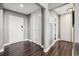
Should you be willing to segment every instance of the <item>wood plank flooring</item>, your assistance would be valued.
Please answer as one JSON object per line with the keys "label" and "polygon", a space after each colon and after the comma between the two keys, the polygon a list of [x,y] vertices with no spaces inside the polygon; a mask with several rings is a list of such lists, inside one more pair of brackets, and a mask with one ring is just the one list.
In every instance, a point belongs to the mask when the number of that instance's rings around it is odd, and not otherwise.
{"label": "wood plank flooring", "polygon": [[71,42],[60,40],[61,41],[57,41],[54,46],[52,46],[50,50],[49,50],[47,54],[49,56],[53,56],[51,55],[56,56],[72,56],[72,47],[73,47]]}
{"label": "wood plank flooring", "polygon": [[70,42],[65,41],[61,40],[59,41],[58,41],[52,46],[50,50],[46,53],[43,52],[43,48],[42,48],[38,45],[32,42],[28,41],[20,42],[6,46],[4,49],[4,52],[2,53],[0,53],[1,56],[71,56],[72,54],[72,43]]}

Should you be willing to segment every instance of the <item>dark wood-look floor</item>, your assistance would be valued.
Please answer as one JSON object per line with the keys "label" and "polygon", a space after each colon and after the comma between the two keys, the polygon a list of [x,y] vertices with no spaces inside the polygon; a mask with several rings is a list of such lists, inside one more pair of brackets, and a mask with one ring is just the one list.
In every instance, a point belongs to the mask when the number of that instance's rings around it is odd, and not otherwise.
{"label": "dark wood-look floor", "polygon": [[23,41],[25,42],[20,42],[13,44],[10,45],[5,47],[4,50],[3,54],[0,54],[2,56],[71,56],[72,54],[72,43],[65,41],[58,41],[55,43],[56,44],[52,46],[50,50],[46,53],[43,52],[43,48],[42,48],[38,45],[32,42],[28,41]]}
{"label": "dark wood-look floor", "polygon": [[54,46],[53,45],[49,51],[48,51],[47,55],[53,56],[51,55],[56,56],[72,56],[72,50],[73,46],[71,45],[74,45],[70,42],[61,40],[59,41],[57,41]]}

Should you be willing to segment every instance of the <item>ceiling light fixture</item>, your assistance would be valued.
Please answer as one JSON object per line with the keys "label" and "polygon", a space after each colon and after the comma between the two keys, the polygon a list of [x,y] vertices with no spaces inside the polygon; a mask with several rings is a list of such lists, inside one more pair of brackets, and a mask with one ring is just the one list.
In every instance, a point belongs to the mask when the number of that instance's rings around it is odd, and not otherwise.
{"label": "ceiling light fixture", "polygon": [[20,4],[20,7],[24,7],[24,5],[22,4]]}

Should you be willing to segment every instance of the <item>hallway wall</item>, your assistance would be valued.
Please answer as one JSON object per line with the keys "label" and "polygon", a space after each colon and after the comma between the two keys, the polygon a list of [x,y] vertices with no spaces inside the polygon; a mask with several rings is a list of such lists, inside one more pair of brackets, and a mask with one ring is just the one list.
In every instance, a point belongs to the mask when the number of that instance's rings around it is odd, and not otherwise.
{"label": "hallway wall", "polygon": [[0,4],[0,51],[3,51],[3,11],[2,4]]}
{"label": "hallway wall", "polygon": [[[53,43],[55,40],[55,33],[56,35],[56,40],[58,40],[58,35],[59,31],[58,33],[59,27],[58,29],[59,22],[58,24],[59,18],[59,17],[52,9],[50,12],[50,21],[52,24],[52,29],[49,29],[53,31],[49,33],[52,33],[52,37]],[[56,23],[56,27],[55,25]]]}
{"label": "hallway wall", "polygon": [[13,12],[14,11],[4,10],[4,44],[10,43],[9,42],[9,15],[13,15],[19,17],[23,17],[24,19],[24,28],[25,26],[24,31],[24,39],[28,39],[28,17],[19,13]]}
{"label": "hallway wall", "polygon": [[[49,12],[49,9],[48,9],[48,3],[45,4],[44,3],[40,3],[40,5],[42,5],[46,9],[44,10],[44,47],[46,48],[44,50],[46,53],[50,48],[53,43],[53,39],[52,38],[54,38],[52,34],[54,33],[52,31],[51,29],[53,29],[53,28],[51,28],[52,27],[52,24],[50,24],[50,15],[52,19],[55,18],[58,19],[58,16],[53,11],[52,12]],[[56,35],[56,38],[58,38],[58,34]],[[58,28],[56,28],[57,29],[56,31],[58,31]],[[57,24],[58,27],[58,24]],[[52,18],[52,17],[54,17]],[[58,20],[57,21],[58,22]],[[51,13],[51,14],[50,13]],[[52,14],[52,15],[51,15]]]}
{"label": "hallway wall", "polygon": [[79,3],[75,3],[75,8],[74,6],[75,10],[75,31],[74,36],[75,34],[74,38],[75,36],[75,43],[79,43]]}
{"label": "hallway wall", "polygon": [[50,44],[51,39],[51,35],[50,30],[51,29],[50,26],[50,16],[48,8],[48,3],[43,4],[45,3],[38,3],[45,8],[44,11],[44,51],[47,52],[47,51],[50,47],[52,42]]}

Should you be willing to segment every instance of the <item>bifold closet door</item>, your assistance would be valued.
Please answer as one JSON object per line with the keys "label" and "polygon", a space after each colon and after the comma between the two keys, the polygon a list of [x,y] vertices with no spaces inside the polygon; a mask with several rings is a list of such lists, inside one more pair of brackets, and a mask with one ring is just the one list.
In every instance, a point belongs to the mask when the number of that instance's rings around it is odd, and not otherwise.
{"label": "bifold closet door", "polygon": [[24,37],[22,36],[24,36],[24,32],[23,27],[24,27],[23,22],[23,18],[15,16],[9,15],[9,43],[13,43],[17,42],[22,41]]}
{"label": "bifold closet door", "polygon": [[60,35],[61,39],[68,41],[71,41],[72,37],[72,14],[63,14],[65,15],[61,15],[60,18]]}

